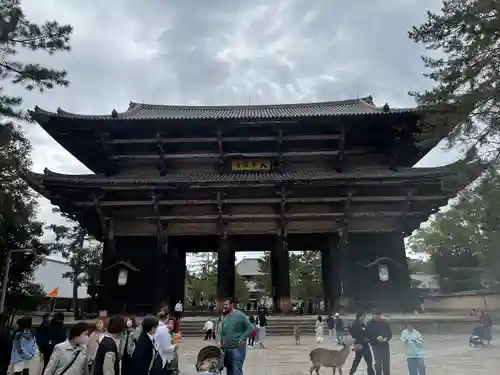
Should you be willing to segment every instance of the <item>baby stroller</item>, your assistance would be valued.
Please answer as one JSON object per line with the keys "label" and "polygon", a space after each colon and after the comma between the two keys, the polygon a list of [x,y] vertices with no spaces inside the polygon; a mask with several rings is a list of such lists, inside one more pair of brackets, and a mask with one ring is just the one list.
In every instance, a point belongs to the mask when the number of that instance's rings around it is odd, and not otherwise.
{"label": "baby stroller", "polygon": [[478,346],[484,347],[485,343],[485,336],[484,327],[481,325],[475,327],[469,339],[469,346],[474,347],[480,347]]}
{"label": "baby stroller", "polygon": [[222,350],[218,347],[213,345],[209,345],[201,349],[198,354],[197,358],[197,362],[195,366],[198,375],[218,375],[222,373],[224,366],[224,354]]}

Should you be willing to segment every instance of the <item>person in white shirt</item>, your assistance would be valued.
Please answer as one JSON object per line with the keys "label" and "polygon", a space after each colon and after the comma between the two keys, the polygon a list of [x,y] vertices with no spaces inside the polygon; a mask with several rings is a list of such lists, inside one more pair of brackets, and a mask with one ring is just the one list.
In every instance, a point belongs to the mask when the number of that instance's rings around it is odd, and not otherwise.
{"label": "person in white shirt", "polygon": [[183,306],[181,301],[178,301],[174,308],[174,313],[175,317],[179,322],[182,315],[183,310]]}
{"label": "person in white shirt", "polygon": [[203,330],[205,332],[205,336],[204,341],[212,339],[215,340],[214,324],[209,318],[205,323]]}
{"label": "person in white shirt", "polygon": [[158,314],[159,325],[156,330],[154,340],[156,349],[162,360],[163,368],[167,368],[174,358],[174,355],[178,345],[172,343],[171,335],[168,329],[166,324],[168,319],[168,315],[163,311]]}

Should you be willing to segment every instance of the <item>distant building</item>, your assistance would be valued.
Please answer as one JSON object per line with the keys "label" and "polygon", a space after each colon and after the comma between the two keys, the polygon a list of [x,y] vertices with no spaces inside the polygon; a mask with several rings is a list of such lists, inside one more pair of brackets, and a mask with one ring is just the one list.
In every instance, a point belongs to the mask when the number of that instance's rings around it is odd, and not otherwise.
{"label": "distant building", "polygon": [[243,258],[240,262],[236,264],[236,270],[239,275],[244,279],[250,294],[251,299],[256,297],[254,296],[262,290],[259,288],[258,277],[262,275],[259,258]]}
{"label": "distant building", "polygon": [[419,283],[414,287],[424,292],[438,292],[440,289],[439,280],[439,276],[436,274],[430,274],[422,272],[417,272],[410,275],[411,279]]}
{"label": "distant building", "polygon": [[[67,272],[71,272],[71,268],[65,260],[56,259],[48,256],[37,268],[34,273],[34,282],[43,286],[47,294],[51,293],[54,289],[58,288],[58,293],[57,298],[62,299],[71,299],[73,292],[73,286],[70,279],[62,277]],[[87,291],[87,286],[78,288],[78,298],[81,299],[89,298]]]}

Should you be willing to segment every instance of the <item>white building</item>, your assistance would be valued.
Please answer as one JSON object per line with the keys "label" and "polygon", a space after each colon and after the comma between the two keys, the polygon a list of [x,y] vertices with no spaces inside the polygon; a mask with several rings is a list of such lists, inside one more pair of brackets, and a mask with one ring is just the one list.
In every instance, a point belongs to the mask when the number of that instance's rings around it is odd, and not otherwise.
{"label": "white building", "polygon": [[[58,288],[58,294],[57,298],[72,298],[73,288],[71,281],[67,278],[63,278],[63,274],[67,272],[71,272],[71,267],[69,266],[67,261],[58,259],[51,257],[46,257],[44,261],[37,268],[34,273],[34,282],[40,284],[44,287],[46,294],[51,293],[56,288]],[[87,287],[83,286],[78,289],[78,299],[84,299],[89,297],[87,293]]]}
{"label": "white building", "polygon": [[260,264],[260,258],[243,258],[240,262],[236,264],[236,272],[244,279],[248,289],[250,293],[260,292],[259,286],[256,279],[258,276],[262,275]]}

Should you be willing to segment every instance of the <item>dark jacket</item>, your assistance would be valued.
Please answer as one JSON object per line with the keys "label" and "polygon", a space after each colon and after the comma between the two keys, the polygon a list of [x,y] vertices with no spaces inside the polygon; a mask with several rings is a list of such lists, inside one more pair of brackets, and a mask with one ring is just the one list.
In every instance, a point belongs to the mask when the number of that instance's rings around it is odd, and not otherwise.
{"label": "dark jacket", "polygon": [[335,321],[333,317],[331,316],[330,315],[327,319],[327,325],[328,329],[329,329],[333,330],[335,326]]}
{"label": "dark jacket", "polygon": [[[38,347],[41,353],[48,352],[51,350],[49,347],[49,343],[51,334],[51,324],[48,322],[42,322],[41,324],[36,331],[36,338]],[[56,346],[52,345],[52,349]]]}
{"label": "dark jacket", "polygon": [[[390,325],[387,321],[381,319],[379,320],[372,319],[367,325],[367,329],[369,341],[371,345],[375,346],[379,346],[388,345],[392,337],[392,331]],[[377,340],[379,336],[388,340],[381,342]]]}
{"label": "dark jacket", "polygon": [[11,337],[9,332],[7,328],[3,326],[0,326],[0,375],[6,375],[7,371],[10,364],[12,349],[13,346]]}
{"label": "dark jacket", "polygon": [[120,375],[120,363],[118,351],[118,348],[115,341],[112,337],[105,336],[99,344],[94,361],[93,366],[93,375],[103,375],[104,372],[103,369],[105,357],[108,352],[111,352],[115,354],[114,371],[116,375]]}
{"label": "dark jacket", "polygon": [[48,326],[44,333],[48,336],[43,340],[47,340],[46,347],[43,349],[48,353],[52,353],[56,345],[65,341],[66,341],[66,330],[64,326],[64,323],[58,320],[53,319]]}
{"label": "dark jacket", "polygon": [[257,312],[259,316],[268,316],[268,310],[264,305],[263,307],[262,305],[257,308]]}
{"label": "dark jacket", "polygon": [[355,342],[355,344],[366,345],[368,345],[369,341],[366,324],[364,322],[356,320],[357,321],[354,321],[351,327],[351,335]]}
{"label": "dark jacket", "polygon": [[257,317],[256,324],[259,324],[259,326],[263,327],[267,326],[267,320],[265,315],[263,314],[259,314]]}
{"label": "dark jacket", "polygon": [[161,357],[157,353],[152,341],[148,335],[142,331],[139,337],[134,351],[132,357],[131,364],[133,371],[133,375],[153,375],[157,373],[161,373],[162,363]]}
{"label": "dark jacket", "polygon": [[342,318],[338,317],[336,318],[335,319],[335,323],[334,321],[335,326],[335,330],[338,331],[344,331],[344,322]]}

